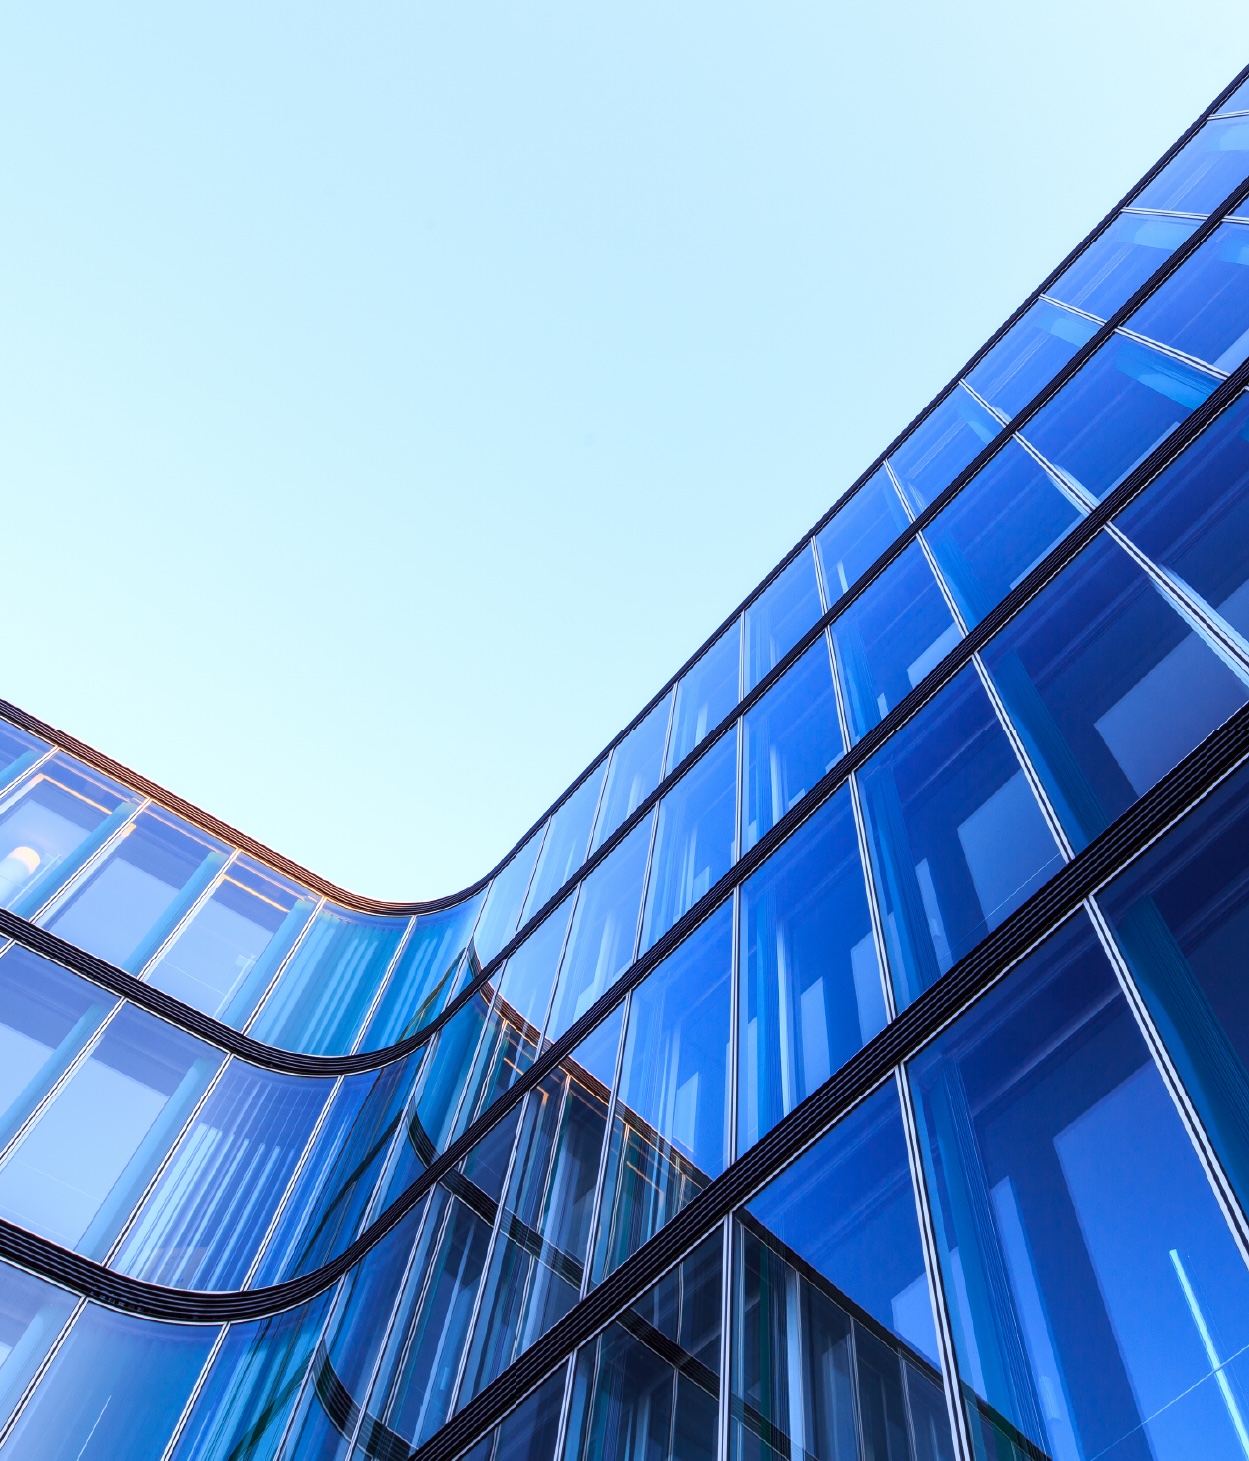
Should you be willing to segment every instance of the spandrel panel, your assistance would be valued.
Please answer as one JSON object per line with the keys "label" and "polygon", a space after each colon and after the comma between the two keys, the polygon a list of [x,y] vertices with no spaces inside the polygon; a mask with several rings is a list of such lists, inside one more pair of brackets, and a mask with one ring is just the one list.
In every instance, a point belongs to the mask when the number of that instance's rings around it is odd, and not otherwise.
{"label": "spandrel panel", "polygon": [[830,770],[845,749],[838,717],[827,639],[821,636],[743,718],[743,795],[741,847],[746,852]]}
{"label": "spandrel panel", "polygon": [[879,577],[834,621],[831,629],[851,737],[857,741],[908,695],[960,640],[961,635],[919,543],[909,544]]}
{"label": "spandrel panel", "polygon": [[849,789],[843,786],[743,884],[740,897],[740,962],[738,1033],[738,1154],[744,1152],[885,1026],[886,1009]]}
{"label": "spandrel panel", "polygon": [[1028,441],[1073,484],[1099,499],[1110,492],[1196,409],[1218,385],[1218,378],[1126,337],[1116,336],[1100,348],[1021,431]]}
{"label": "spandrel panel", "polygon": [[909,519],[886,468],[881,466],[858,491],[843,504],[815,540],[820,560],[826,594],[830,608],[884,552],[908,524]]}
{"label": "spandrel panel", "polygon": [[985,401],[1009,419],[1014,417],[1059,371],[1096,332],[1098,326],[1095,322],[1043,298],[1034,303],[968,374],[967,381]]}
{"label": "spandrel panel", "polygon": [[813,556],[809,546],[804,545],[801,551],[746,610],[744,616],[744,637],[745,690],[749,691],[774,667],[821,615],[821,606]]}
{"label": "spandrel panel", "polygon": [[666,772],[672,772],[732,710],[738,702],[741,640],[740,620],[737,620],[714,642],[680,680],[677,687],[673,722],[666,760]]}
{"label": "spandrel panel", "polygon": [[551,817],[526,900],[522,923],[537,913],[577,870],[584,861],[606,771],[605,761],[593,770]]}
{"label": "spandrel panel", "polygon": [[674,693],[670,691],[615,748],[612,755],[591,846],[593,852],[629,817],[658,784],[660,780]]}
{"label": "spandrel panel", "polygon": [[1242,395],[1139,495],[1115,520],[1118,528],[1239,637],[1243,645],[1249,644],[1249,399]]}
{"label": "spandrel panel", "polygon": [[545,827],[541,827],[533,833],[492,881],[474,936],[475,955],[482,967],[489,963],[511,938],[517,927],[525,897],[542,844]]}
{"label": "spandrel panel", "polygon": [[249,1031],[254,1038],[273,1045],[314,1054],[344,1053],[352,1049],[363,1020],[380,988],[408,925],[408,919],[355,914],[327,906],[318,913],[282,972]]}
{"label": "spandrel panel", "polygon": [[308,891],[241,857],[232,863],[207,900],[197,910],[145,974],[144,979],[187,1004],[238,1028],[246,1022],[313,910],[316,900]]}
{"label": "spandrel panel", "polygon": [[172,1287],[228,1290],[241,1286],[334,1083],[332,1079],[284,1075],[254,1068],[236,1060],[231,1063],[185,1134],[136,1217],[112,1265],[123,1273]]}
{"label": "spandrel panel", "polygon": [[1180,614],[1137,563],[1105,534],[1100,534],[985,647],[982,658],[1075,849],[1083,848],[1211,732],[1249,698],[1245,683]]}
{"label": "spandrel panel", "polygon": [[0,1144],[7,1143],[67,1068],[118,1001],[114,996],[20,946],[13,946],[0,957]]}
{"label": "spandrel panel", "polygon": [[77,1320],[5,1442],[3,1455],[16,1461],[47,1461],[51,1457],[73,1457],[75,1461],[158,1461],[218,1333],[217,1326],[169,1324],[118,1314],[89,1303]]}
{"label": "spandrel panel", "polygon": [[1249,224],[1224,223],[1131,315],[1126,328],[1208,362],[1226,373],[1234,370],[1249,354]]}
{"label": "spandrel panel", "polygon": [[978,1426],[987,1440],[1003,1418],[1049,1456],[1235,1457],[1242,1446],[1234,1413],[1242,1402],[1249,1349],[1249,1275],[1193,1148],[1088,920],[1080,913],[910,1064],[919,1135],[961,1378]]}
{"label": "spandrel panel", "polygon": [[115,1016],[91,1052],[19,1140],[0,1170],[0,1216],[95,1259],[103,1257],[224,1057],[221,1052],[142,1011],[126,1005]]}
{"label": "spandrel panel", "polygon": [[1249,174],[1249,118],[1208,121],[1183,149],[1131,200],[1134,207],[1202,214],[1211,213]]}
{"label": "spandrel panel", "polygon": [[924,420],[889,458],[889,464],[913,510],[917,513],[927,507],[1001,430],[1001,424],[961,385],[955,388]]}
{"label": "spandrel panel", "polygon": [[430,1023],[449,1002],[462,980],[472,976],[472,970],[460,971],[482,901],[480,894],[446,910],[418,916],[413,932],[403,950],[361,1042],[363,1049],[382,1049],[411,1036]]}
{"label": "spandrel panel", "polygon": [[0,1262],[0,1426],[5,1423],[75,1307],[78,1296]]}
{"label": "spandrel panel", "polygon": [[582,882],[545,1032],[548,1041],[557,1040],[610,987],[633,960],[651,833],[653,814],[638,825]]}
{"label": "spandrel panel", "polygon": [[150,810],[142,812],[83,880],[68,890],[38,921],[63,939],[133,973],[138,971],[173,929],[177,921],[224,866],[229,855],[226,846],[169,814]]}
{"label": "spandrel panel", "polygon": [[1062,865],[1062,857],[1010,743],[972,666],[968,666],[869,760],[858,777],[897,1005],[908,1004],[1003,920]]}
{"label": "spandrel panel", "polygon": [[685,1206],[727,1165],[732,941],[731,901],[722,904],[698,929],[652,971],[631,995],[622,1070],[605,1176],[594,1268],[596,1281],[617,1267]]}
{"label": "spandrel panel", "polygon": [[1047,291],[1056,299],[1105,319],[1119,309],[1199,226],[1199,220],[1123,213],[1089,244]]}
{"label": "spandrel panel", "polygon": [[1018,585],[1082,517],[1081,512],[1041,466],[1015,439],[997,452],[925,530],[925,537],[967,625],[972,628]]}
{"label": "spandrel panel", "polygon": [[727,872],[734,859],[736,819],[736,733],[731,729],[710,748],[660,802],[639,951],[645,951]]}

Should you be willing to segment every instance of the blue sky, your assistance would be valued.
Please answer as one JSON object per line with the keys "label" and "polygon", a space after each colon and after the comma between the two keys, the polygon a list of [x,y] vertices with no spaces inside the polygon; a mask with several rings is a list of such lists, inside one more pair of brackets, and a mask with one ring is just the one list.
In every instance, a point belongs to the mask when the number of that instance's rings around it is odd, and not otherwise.
{"label": "blue sky", "polygon": [[1058,0],[1042,4],[491,6],[252,4],[91,6],[50,2],[0,11],[0,470],[4,481],[3,694],[344,884],[383,897],[432,897],[485,870],[1249,57],[1249,13],[1243,5]]}

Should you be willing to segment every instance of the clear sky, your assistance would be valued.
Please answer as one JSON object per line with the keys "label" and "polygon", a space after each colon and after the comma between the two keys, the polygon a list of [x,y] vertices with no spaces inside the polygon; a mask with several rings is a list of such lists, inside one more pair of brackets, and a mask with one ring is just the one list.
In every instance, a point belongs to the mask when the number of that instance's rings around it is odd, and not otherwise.
{"label": "clear sky", "polygon": [[0,474],[3,481],[2,693],[334,879],[379,897],[429,897],[462,886],[489,866],[1249,57],[1249,6],[1210,0],[904,4],[556,4],[70,3],[25,1],[0,10]]}

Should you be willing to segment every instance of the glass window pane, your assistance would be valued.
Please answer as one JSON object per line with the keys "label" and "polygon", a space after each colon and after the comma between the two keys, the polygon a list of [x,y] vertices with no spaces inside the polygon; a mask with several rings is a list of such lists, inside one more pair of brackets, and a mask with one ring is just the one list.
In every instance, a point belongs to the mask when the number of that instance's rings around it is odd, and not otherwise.
{"label": "glass window pane", "polygon": [[1002,1418],[1050,1457],[1147,1456],[1160,1460],[1240,1454],[1239,1396],[1249,1375],[1249,1276],[1202,1169],[1089,922],[1080,914],[912,1062],[912,1083],[938,1248],[963,1386],[982,1403],[971,1410],[990,1452]]}
{"label": "glass window pane", "polygon": [[999,450],[925,530],[925,536],[969,628],[979,622],[1037,565],[1083,515],[1037,462],[1015,439]]}
{"label": "glass window pane", "polygon": [[492,881],[474,936],[476,956],[483,966],[489,963],[515,932],[532,874],[541,846],[545,828],[540,827],[528,839]]}
{"label": "glass window pane", "polygon": [[1061,855],[1008,739],[972,666],[967,667],[867,762],[859,777],[874,873],[898,1006],[906,1006],[1001,922],[1062,865]]}
{"label": "glass window pane", "polygon": [[1117,526],[1215,616],[1225,622],[1244,643],[1249,643],[1249,398],[1242,396],[1187,448],[1116,519]]}
{"label": "glass window pane", "polygon": [[632,992],[620,1085],[611,1138],[594,1264],[596,1281],[624,1261],[722,1172],[729,1158],[727,1120],[732,944],[731,902],[724,903]]}
{"label": "glass window pane", "polygon": [[1046,299],[1039,299],[968,374],[967,380],[982,398],[1008,418],[1013,418],[1058,372],[1096,332],[1097,324]]}
{"label": "glass window pane", "polygon": [[673,726],[666,761],[666,770],[671,773],[734,708],[739,698],[739,662],[741,639],[740,619],[722,634],[682,678],[677,687]]}
{"label": "glass window pane", "polygon": [[145,1201],[112,1264],[121,1271],[172,1288],[232,1289],[241,1285],[334,1083],[332,1079],[284,1075],[234,1062],[230,1065],[189,1128]]}
{"label": "glass window pane", "polygon": [[40,922],[63,939],[131,972],[137,972],[159,946],[183,912],[210,883],[227,861],[228,848],[169,814],[144,811],[130,825],[101,861],[40,918]]}
{"label": "glass window pane", "polygon": [[1199,226],[1198,220],[1155,217],[1126,213],[1120,215],[1078,256],[1048,291],[1054,298],[1105,319],[1115,312]]}
{"label": "glass window pane", "polygon": [[653,815],[638,825],[582,882],[547,1026],[547,1041],[557,1040],[615,981],[633,960]]}
{"label": "glass window pane", "polygon": [[745,691],[752,689],[816,621],[822,615],[814,562],[810,548],[805,546],[799,554],[746,610],[744,617],[745,649]]}
{"label": "glass window pane", "polygon": [[730,867],[734,859],[736,808],[736,732],[730,729],[661,800],[640,947],[643,952],[665,933]]}
{"label": "glass window pane", "polygon": [[26,772],[33,763],[49,749],[48,744],[31,734],[6,721],[0,720],[0,785],[7,786]]}
{"label": "glass window pane", "polygon": [[127,1005],[113,1018],[94,1049],[18,1142],[0,1170],[0,1216],[91,1257],[102,1258],[222,1060],[221,1052],[144,1012]]}
{"label": "glass window pane", "polygon": [[554,1454],[564,1394],[566,1366],[562,1365],[535,1390],[492,1431],[463,1456],[462,1461],[550,1461]]}
{"label": "glass window pane", "polygon": [[1104,345],[1024,428],[1025,437],[1073,483],[1097,499],[1109,493],[1206,399],[1219,382],[1216,377],[1124,337],[1118,335]]}
{"label": "glass window pane", "polygon": [[844,745],[838,717],[827,641],[822,635],[744,717],[743,742],[744,768],[742,850],[747,851],[827,773],[843,752]]}
{"label": "glass window pane", "polygon": [[[462,1105],[472,1107],[481,1089],[482,1064],[477,1059],[479,1047],[494,1036],[495,1024],[503,1022],[499,1015],[492,1020],[492,990],[483,986],[442,1026],[420,1074],[414,1112],[409,1122],[412,1148],[419,1160],[412,1171],[401,1169],[402,1182],[391,1178],[388,1201],[418,1174],[464,1124],[458,1121]],[[517,1026],[507,1021],[513,1032]]]}
{"label": "glass window pane", "polygon": [[6,1421],[74,1308],[76,1296],[15,1268],[0,1262],[0,1426]]}
{"label": "glass window pane", "polygon": [[5,1456],[16,1461],[47,1461],[51,1457],[73,1457],[75,1461],[158,1461],[218,1333],[217,1327],[162,1323],[117,1313],[89,1304],[79,1317],[4,1444]]}
{"label": "glass window pane", "polygon": [[1249,120],[1239,118],[1208,121],[1191,140],[1132,201],[1133,207],[1206,214],[1212,212],[1249,174]]}
{"label": "glass window pane", "polygon": [[933,410],[888,460],[914,511],[919,512],[935,499],[1001,429],[1001,423],[982,407],[966,389],[959,385]]}
{"label": "glass window pane", "polygon": [[551,817],[526,902],[523,919],[529,919],[551,898],[580,867],[585,858],[606,769],[604,763],[591,773]]}
{"label": "glass window pane", "polygon": [[483,898],[480,894],[450,908],[418,916],[412,934],[397,963],[361,1043],[363,1050],[383,1049],[417,1032],[435,1019],[457,991],[457,985],[476,975],[471,968],[460,970]]}
{"label": "glass window pane", "polygon": [[849,788],[843,787],[743,884],[741,895],[741,978],[739,998],[738,1152],[744,1152],[883,1027],[886,1019],[881,973],[874,940]]}
{"label": "glass window pane", "polygon": [[835,619],[831,630],[845,702],[851,738],[857,742],[925,678],[957,644],[962,637],[919,543],[911,543],[868,588]]}
{"label": "glass window pane", "polygon": [[1127,321],[1129,329],[1209,362],[1222,371],[1232,372],[1249,354],[1249,224],[1223,223]]}
{"label": "glass window pane", "polygon": [[1086,845],[1249,698],[1244,682],[1176,610],[1140,567],[1112,540],[1101,533],[989,643],[982,656],[1074,847]]}
{"label": "glass window pane", "polygon": [[529,1026],[536,1041],[544,1025],[574,906],[574,896],[570,895],[539,925],[509,957],[499,982],[500,1001],[515,1021]]}
{"label": "glass window pane", "polygon": [[838,511],[816,538],[826,592],[830,608],[884,552],[908,524],[909,519],[886,468],[882,466]]}
{"label": "glass window pane", "polygon": [[241,857],[234,861],[211,894],[144,976],[150,983],[193,1007],[238,1027],[245,1023],[313,910],[316,900],[308,891]]}
{"label": "glass window pane", "polygon": [[361,1024],[385,976],[407,926],[408,919],[350,913],[330,905],[320,910],[265,1002],[249,1032],[258,1040],[287,1049],[316,1054],[343,1053],[351,1050]]}
{"label": "glass window pane", "polygon": [[591,847],[593,852],[628,818],[659,783],[673,699],[670,691],[617,746],[613,752]]}

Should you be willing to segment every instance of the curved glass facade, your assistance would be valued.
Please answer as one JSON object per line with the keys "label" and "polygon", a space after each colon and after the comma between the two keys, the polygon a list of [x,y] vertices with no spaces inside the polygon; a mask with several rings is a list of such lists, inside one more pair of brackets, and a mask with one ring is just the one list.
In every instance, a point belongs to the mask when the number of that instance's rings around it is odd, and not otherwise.
{"label": "curved glass facade", "polygon": [[383,905],[334,887],[9,706],[0,724],[0,1458],[315,1458],[503,1461],[1050,1458],[1054,1460],[1249,1456],[1249,628],[1249,126],[1238,82],[1060,267],[480,885],[430,904]]}

